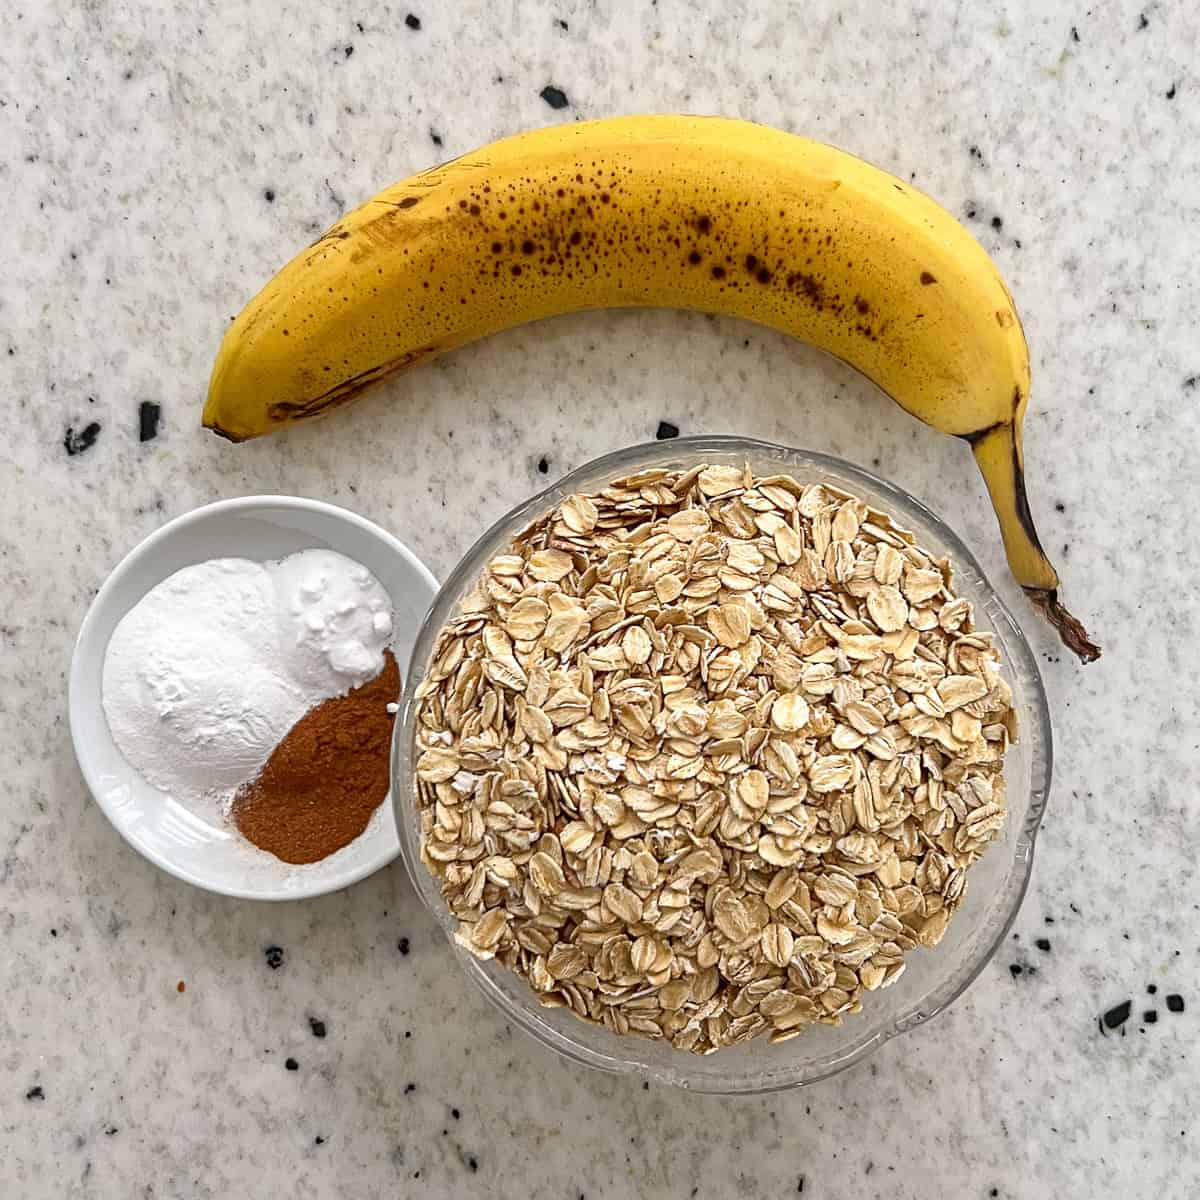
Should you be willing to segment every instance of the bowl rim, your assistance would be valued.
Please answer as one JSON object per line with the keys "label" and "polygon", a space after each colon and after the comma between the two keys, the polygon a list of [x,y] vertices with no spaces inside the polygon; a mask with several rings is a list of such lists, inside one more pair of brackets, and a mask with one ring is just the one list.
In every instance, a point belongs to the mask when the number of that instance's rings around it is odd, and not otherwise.
{"label": "bowl rim", "polygon": [[[97,776],[81,727],[85,707],[91,707],[85,695],[83,650],[97,639],[96,629],[123,577],[187,527],[220,516],[246,516],[259,509],[288,509],[313,512],[358,528],[376,539],[402,560],[407,568],[428,587],[433,598],[440,588],[437,579],[413,551],[387,530],[355,512],[326,502],[293,495],[255,494],[214,501],[185,511],[156,528],[124,554],[102,582],[81,623],[72,648],[67,691],[68,721],[76,763],[93,799],[122,839],[151,863],[173,877],[208,892],[236,899],[275,902],[302,900],[338,891],[358,882],[393,862],[400,854],[399,840],[384,839],[378,851],[356,865],[319,882],[285,891],[219,883],[162,855],[154,848],[132,840],[119,820]],[[390,791],[380,806],[388,805],[391,798]]]}
{"label": "bowl rim", "polygon": [[[476,539],[444,581],[417,636],[393,734],[391,790],[403,860],[418,895],[445,934],[461,967],[484,996],[527,1034],[573,1062],[610,1073],[634,1073],[687,1090],[711,1094],[765,1094],[819,1082],[853,1066],[891,1040],[940,1014],[971,986],[1004,943],[1023,904],[1031,880],[1037,836],[1048,804],[1053,769],[1053,736],[1047,696],[1037,660],[1017,620],[966,544],[943,518],[903,488],[850,461],[822,452],[739,435],[693,435],[623,447],[584,462],[501,515]],[[401,768],[413,736],[418,664],[426,661],[449,612],[434,620],[442,606],[477,578],[499,534],[506,528],[522,528],[575,490],[574,483],[582,478],[636,472],[639,460],[667,456],[695,459],[707,453],[748,454],[807,460],[806,469],[827,470],[856,482],[932,526],[956,565],[967,565],[977,576],[987,593],[989,621],[1004,628],[1007,655],[1017,658],[1010,671],[1022,674],[1026,712],[1021,716],[1038,727],[1030,760],[1030,802],[1013,849],[1013,870],[1020,873],[1008,895],[1008,910],[989,943],[967,969],[913,1003],[885,1027],[867,1035],[811,1071],[781,1070],[760,1083],[748,1084],[711,1077],[694,1081],[681,1060],[678,1069],[636,1063],[587,1047],[539,1019],[532,1008],[514,1005],[479,962],[455,944],[452,918],[445,906],[432,903],[423,878],[433,879],[419,857],[420,834],[413,835],[416,807],[401,780]]]}

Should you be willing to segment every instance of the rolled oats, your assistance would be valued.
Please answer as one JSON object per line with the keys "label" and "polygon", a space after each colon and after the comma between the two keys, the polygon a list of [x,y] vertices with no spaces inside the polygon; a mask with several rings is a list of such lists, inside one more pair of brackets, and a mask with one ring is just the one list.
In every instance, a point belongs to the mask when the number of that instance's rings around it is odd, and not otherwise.
{"label": "rolled oats", "polygon": [[540,1001],[622,1033],[667,1039],[677,1048],[704,1054],[763,1034],[784,1042],[815,1021],[836,1024],[901,975],[907,950],[937,944],[965,894],[966,871],[1005,823],[1003,756],[1017,730],[1010,689],[1000,676],[991,634],[974,630],[971,604],[953,593],[951,570],[880,513],[837,489],[780,476],[757,480],[746,466],[705,465],[682,474],[656,469],[615,481],[595,495],[571,495],[488,563],[483,578],[442,632],[418,696],[416,770],[424,863],[439,881],[464,949],[523,975]]}

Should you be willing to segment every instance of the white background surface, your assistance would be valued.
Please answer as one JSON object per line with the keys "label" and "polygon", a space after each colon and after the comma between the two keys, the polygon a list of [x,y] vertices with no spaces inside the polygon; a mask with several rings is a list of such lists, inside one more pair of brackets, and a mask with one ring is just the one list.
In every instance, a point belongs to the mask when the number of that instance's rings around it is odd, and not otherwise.
{"label": "white background surface", "polygon": [[[10,6],[0,44],[1,374],[7,423],[0,449],[0,734],[0,1194],[16,1197],[431,1196],[680,1197],[876,1197],[1183,1196],[1200,1187],[1195,1112],[1200,956],[1194,883],[1200,755],[1196,673],[1200,400],[1196,263],[1200,242],[1200,20],[1192,3],[1035,4],[701,3],[222,4],[54,0]],[[225,322],[292,252],[381,185],[523,126],[647,109],[729,113],[831,140],[915,181],[968,221],[1009,277],[1031,342],[1035,381],[1026,438],[1034,507],[1073,604],[1106,648],[1101,663],[1081,670],[1023,608],[1056,712],[1057,776],[1032,888],[1011,944],[951,1011],[844,1076],[798,1093],[737,1102],[689,1097],[571,1070],[510,1031],[468,990],[397,866],[339,896],[272,907],[218,899],[170,879],[126,848],[88,797],[70,752],[64,683],[73,637],[92,594],[123,552],[167,518],[213,498],[290,491],[350,506],[394,531],[442,575],[486,524],[550,476],[674,421],[684,432],[739,432],[842,454],[895,479],[951,520],[1016,607],[990,511],[965,448],[918,425],[843,368],[758,328],[674,313],[614,313],[565,318],[498,338],[404,377],[322,425],[235,449],[198,428],[207,373]],[[1099,1036],[1096,1016],[1127,997],[1135,1010],[1123,1036]],[[159,437],[138,444],[139,402],[162,405]],[[63,437],[99,422],[95,445],[68,457]],[[555,112],[538,95],[553,83],[570,105]],[[1184,1014],[1164,1010],[1166,992],[1184,995]]]}

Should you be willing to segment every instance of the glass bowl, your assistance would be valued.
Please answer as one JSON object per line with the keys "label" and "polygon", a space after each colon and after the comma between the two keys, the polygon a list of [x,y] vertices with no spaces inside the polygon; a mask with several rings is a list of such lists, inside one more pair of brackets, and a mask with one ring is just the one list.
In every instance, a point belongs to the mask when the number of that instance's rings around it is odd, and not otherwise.
{"label": "glass bowl", "polygon": [[[935,1016],[967,988],[1001,944],[1020,907],[1031,874],[1035,839],[1047,800],[1052,752],[1047,700],[1034,657],[1020,629],[961,540],[934,513],[898,487],[839,458],[737,437],[694,437],[637,446],[611,453],[576,469],[496,522],[472,547],[442,587],[416,640],[392,747],[392,790],[403,858],[415,888],[448,937],[463,970],[507,1020],[571,1061],[610,1072],[632,1073],[657,1083],[711,1093],[762,1093],[814,1082],[851,1066],[894,1037]],[[958,594],[974,602],[978,627],[995,632],[1020,722],[1020,741],[1008,751],[1005,768],[1009,814],[1004,833],[970,870],[967,897],[936,949],[916,948],[906,956],[907,969],[892,988],[865,995],[863,1012],[848,1016],[841,1027],[810,1025],[801,1036],[777,1045],[762,1037],[703,1057],[676,1050],[669,1043],[619,1035],[576,1018],[567,1008],[542,1008],[527,982],[496,962],[481,962],[453,944],[454,921],[442,899],[438,883],[420,860],[419,818],[414,798],[415,691],[428,668],[436,637],[493,556],[504,551],[515,535],[571,493],[600,489],[616,478],[650,468],[686,469],[699,462],[748,465],[758,475],[789,473],[801,482],[830,482],[895,517],[930,553],[949,555],[955,565]]]}

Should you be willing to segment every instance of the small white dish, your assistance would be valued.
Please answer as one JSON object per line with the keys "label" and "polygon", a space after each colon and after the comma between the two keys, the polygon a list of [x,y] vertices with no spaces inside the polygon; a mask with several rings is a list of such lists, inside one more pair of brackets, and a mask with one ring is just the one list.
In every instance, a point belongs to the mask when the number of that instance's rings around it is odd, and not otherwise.
{"label": "small white dish", "polygon": [[364,878],[396,859],[400,848],[389,797],[378,807],[363,835],[317,864],[290,865],[251,845],[231,827],[206,821],[145,780],[127,763],[112,739],[102,705],[102,671],[107,644],[121,618],[152,588],[181,568],[216,557],[243,557],[258,561],[277,559],[307,548],[329,548],[363,564],[373,573],[392,599],[395,621],[392,647],[403,677],[426,612],[439,588],[436,579],[412,552],[391,534],[356,514],[322,502],[291,496],[251,496],[216,502],[177,517],[150,535],[118,564],[99,591],[79,630],[69,678],[69,721],[79,767],[94,797],[119,833],[149,860],[179,879],[219,894],[258,900],[295,900],[338,890]]}

